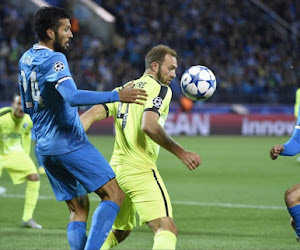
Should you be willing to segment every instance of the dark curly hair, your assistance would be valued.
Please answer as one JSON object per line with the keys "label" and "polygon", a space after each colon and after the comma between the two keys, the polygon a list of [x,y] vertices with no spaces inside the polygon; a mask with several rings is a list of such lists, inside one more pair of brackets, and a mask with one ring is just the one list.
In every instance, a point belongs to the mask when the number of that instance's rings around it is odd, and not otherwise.
{"label": "dark curly hair", "polygon": [[39,40],[44,41],[50,40],[46,32],[48,30],[47,29],[51,28],[55,31],[57,31],[59,26],[59,20],[62,19],[69,19],[70,21],[70,16],[66,13],[64,9],[56,7],[41,7],[43,8],[39,9],[35,15],[34,20],[34,28]]}

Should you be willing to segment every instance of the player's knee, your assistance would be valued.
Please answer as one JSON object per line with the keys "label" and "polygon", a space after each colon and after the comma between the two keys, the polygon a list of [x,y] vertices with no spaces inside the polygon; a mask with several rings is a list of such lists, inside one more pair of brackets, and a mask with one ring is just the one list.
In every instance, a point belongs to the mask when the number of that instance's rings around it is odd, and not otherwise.
{"label": "player's knee", "polygon": [[114,230],[114,233],[116,238],[118,242],[119,243],[123,241],[130,235],[131,231],[132,230]]}
{"label": "player's knee", "polygon": [[69,201],[66,201],[67,204],[70,212],[70,220],[73,221],[75,220],[84,221],[87,219],[89,211],[89,200],[87,195],[82,196],[78,197],[77,197]]}
{"label": "player's knee", "polygon": [[120,206],[121,206],[125,197],[125,195],[115,179],[112,180],[103,186],[103,187],[96,191],[97,195],[98,193],[102,199],[103,200],[109,200],[113,201]]}
{"label": "player's knee", "polygon": [[175,224],[173,223],[171,223],[169,230],[170,231],[176,235],[177,237],[178,234],[178,230]]}
{"label": "player's knee", "polygon": [[118,202],[119,206],[121,206],[125,198],[125,194],[121,188],[119,186],[118,191]]}
{"label": "player's knee", "polygon": [[299,203],[300,199],[300,190],[297,188],[294,187],[289,189],[285,192],[285,201],[286,203],[289,207]]}
{"label": "player's knee", "polygon": [[162,217],[164,218],[159,218],[149,222],[147,224],[153,231],[155,234],[160,231],[167,230],[165,231],[169,231],[173,233],[177,236],[178,235],[178,231],[173,219],[169,217]]}
{"label": "player's knee", "polygon": [[84,196],[77,197],[77,199],[78,207],[83,210],[89,212],[89,202],[88,195],[82,195]]}
{"label": "player's knee", "polygon": [[113,201],[117,204],[119,205],[117,206],[121,206],[124,200],[125,196],[124,192],[122,190],[119,186],[118,184],[114,189],[114,191],[108,194],[109,199]]}

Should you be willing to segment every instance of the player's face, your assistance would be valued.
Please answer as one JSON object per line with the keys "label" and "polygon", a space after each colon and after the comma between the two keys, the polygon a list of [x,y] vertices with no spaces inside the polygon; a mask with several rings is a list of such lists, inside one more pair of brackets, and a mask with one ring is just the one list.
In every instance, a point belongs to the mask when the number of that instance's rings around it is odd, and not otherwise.
{"label": "player's face", "polygon": [[16,96],[12,104],[13,113],[15,117],[20,118],[24,117],[24,113],[22,107],[21,98],[20,96]]}
{"label": "player's face", "polygon": [[176,68],[178,67],[177,64],[177,58],[168,54],[165,57],[165,59],[162,64],[159,68],[157,74],[157,80],[158,80],[162,83],[168,85],[170,85],[172,79],[176,77]]}
{"label": "player's face", "polygon": [[61,52],[65,54],[67,51],[69,47],[69,42],[73,37],[73,33],[72,35],[70,20],[68,19],[62,19],[58,22],[60,22],[60,25],[58,29],[55,33],[55,39],[53,43],[54,50],[57,52]]}

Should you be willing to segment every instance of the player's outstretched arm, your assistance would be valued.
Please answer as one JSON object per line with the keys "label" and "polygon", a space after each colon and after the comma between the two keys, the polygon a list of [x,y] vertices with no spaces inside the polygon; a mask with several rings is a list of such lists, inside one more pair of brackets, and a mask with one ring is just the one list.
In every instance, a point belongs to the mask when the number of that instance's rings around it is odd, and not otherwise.
{"label": "player's outstretched arm", "polygon": [[191,152],[186,151],[166,133],[162,126],[157,122],[159,117],[157,113],[150,111],[146,111],[143,115],[142,124],[142,128],[145,133],[155,142],[167,150],[175,155],[186,165],[188,169],[192,170],[197,168],[201,163],[200,157],[197,153]]}
{"label": "player's outstretched arm", "polygon": [[92,107],[88,110],[83,113],[80,117],[81,122],[83,127],[85,131],[86,132],[95,121],[103,120],[104,119],[108,117],[107,111],[102,104],[100,105],[96,105]]}
{"label": "player's outstretched arm", "polygon": [[135,89],[133,88],[134,84],[133,80],[132,82],[120,90],[119,93],[120,102],[127,103],[134,103],[138,104],[143,105],[143,102],[140,101],[142,100],[146,101],[148,99],[144,98],[147,97],[146,91],[141,89]]}
{"label": "player's outstretched arm", "polygon": [[285,143],[282,145],[276,145],[271,148],[270,155],[271,159],[275,160],[278,156],[278,155],[287,156],[293,156],[299,153],[300,153],[300,130],[299,125],[296,125],[292,135],[290,139]]}
{"label": "player's outstretched arm", "polygon": [[83,106],[99,104],[108,103],[119,101],[131,103],[143,104],[137,100],[145,100],[146,93],[144,90],[131,88],[133,87],[133,83],[125,87],[119,92],[115,91],[109,92],[110,91],[104,92],[90,91],[82,90],[78,90],[74,82],[71,78],[66,77],[66,78],[61,80],[56,84],[56,88],[63,98],[67,102],[72,106]]}

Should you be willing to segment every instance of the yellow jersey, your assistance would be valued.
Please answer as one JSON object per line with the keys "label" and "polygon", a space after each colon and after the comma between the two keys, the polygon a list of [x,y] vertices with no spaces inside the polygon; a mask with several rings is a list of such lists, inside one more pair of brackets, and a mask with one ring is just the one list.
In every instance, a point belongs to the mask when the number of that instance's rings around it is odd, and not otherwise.
{"label": "yellow jersey", "polygon": [[31,145],[31,130],[33,126],[32,120],[28,114],[24,114],[24,118],[18,118],[13,115],[13,112],[11,107],[0,108],[0,155],[7,155],[13,152],[23,151],[29,154]]}
{"label": "yellow jersey", "polygon": [[163,127],[168,115],[172,92],[169,86],[165,86],[155,79],[150,75],[143,75],[142,77],[134,81],[134,88],[144,89],[147,93],[148,96],[143,105],[123,103],[119,102],[109,103],[105,105],[108,108],[109,116],[113,115],[115,124],[115,129],[116,135],[114,149],[110,163],[112,165],[128,165],[140,168],[156,168],[156,162],[159,151],[159,145],[157,144],[144,133],[142,129],[142,116],[145,111],[150,111],[158,113],[159,115],[158,123]]}

